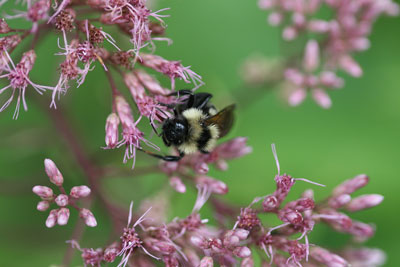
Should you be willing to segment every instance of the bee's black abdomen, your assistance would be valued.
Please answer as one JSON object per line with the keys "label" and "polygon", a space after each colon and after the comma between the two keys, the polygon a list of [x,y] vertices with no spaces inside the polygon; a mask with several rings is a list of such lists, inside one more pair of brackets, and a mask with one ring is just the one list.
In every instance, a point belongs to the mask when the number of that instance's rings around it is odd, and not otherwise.
{"label": "bee's black abdomen", "polygon": [[208,151],[204,149],[211,138],[212,137],[209,129],[208,128],[203,126],[203,130],[201,134],[199,139],[197,141],[197,146],[200,151],[204,153],[208,153]]}

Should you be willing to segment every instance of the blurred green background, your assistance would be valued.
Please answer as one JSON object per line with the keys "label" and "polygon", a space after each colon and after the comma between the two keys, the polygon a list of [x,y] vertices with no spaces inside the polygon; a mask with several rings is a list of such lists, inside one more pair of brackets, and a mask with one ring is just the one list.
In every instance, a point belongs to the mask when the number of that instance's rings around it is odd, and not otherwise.
{"label": "blurred green background", "polygon": [[[237,122],[230,136],[247,136],[254,153],[230,163],[227,172],[211,170],[210,175],[226,182],[230,189],[226,199],[245,207],[254,197],[270,193],[275,190],[274,177],[276,169],[270,146],[272,142],[276,143],[282,171],[297,177],[303,177],[326,184],[327,188],[314,187],[317,199],[322,199],[340,182],[361,173],[371,176],[371,183],[357,194],[376,193],[384,195],[386,200],[379,207],[354,214],[353,218],[377,224],[377,235],[367,242],[368,246],[381,248],[388,254],[387,266],[397,266],[400,246],[398,230],[399,189],[400,129],[400,51],[399,18],[382,18],[376,23],[370,39],[372,44],[369,50],[356,56],[364,71],[363,78],[357,79],[345,76],[346,85],[343,90],[332,92],[333,106],[330,110],[322,110],[310,98],[298,108],[291,108],[286,105],[277,91],[267,91],[245,107],[234,96],[243,85],[238,73],[239,66],[248,56],[258,52],[265,56],[275,58],[286,54],[280,39],[280,30],[266,25],[266,12],[259,10],[255,1],[202,0],[163,0],[156,3],[159,8],[170,7],[167,34],[174,42],[172,46],[158,45],[157,54],[169,59],[182,60],[183,65],[191,65],[193,70],[201,75],[206,85],[199,90],[214,93],[214,103],[220,108],[234,101],[238,103]],[[43,166],[43,158],[52,158],[65,176],[66,188],[86,183],[83,173],[72,157],[64,142],[54,128],[45,110],[38,106],[32,88],[28,88],[27,96],[29,112],[21,112],[18,121],[12,120],[14,102],[0,117],[0,266],[47,266],[61,263],[77,214],[73,211],[68,226],[47,229],[44,224],[48,212],[41,213],[36,210],[37,197],[31,193],[32,186],[38,184],[49,185]],[[123,150],[105,151],[100,148],[104,145],[104,122],[110,111],[110,89],[99,64],[79,89],[72,87],[59,103],[81,137],[82,142],[92,158],[102,165],[122,166]],[[115,202],[127,207],[131,199],[140,204],[141,199],[155,195],[168,182],[163,175],[150,175],[143,178],[134,178],[134,170],[130,176],[108,180],[103,187]],[[30,79],[38,83],[53,84],[57,81],[54,72],[57,67],[53,54],[58,51],[54,34],[37,49],[38,59]],[[101,205],[95,204],[93,209],[98,221],[98,227],[86,230],[81,243],[84,247],[100,247],[106,244],[111,225]],[[338,248],[349,238],[320,225],[310,235],[310,242],[327,247]],[[194,191],[182,195],[172,192],[170,217],[185,216],[191,211],[195,198]],[[289,196],[292,200],[310,185],[298,182]],[[141,153],[138,157],[138,166],[157,163]],[[0,11],[11,13],[11,5],[5,5]],[[204,207],[203,217],[211,216],[209,207]],[[51,92],[40,97],[50,103]],[[74,267],[83,264],[76,254]],[[6,98],[0,95],[1,104]],[[130,169],[130,162],[123,168]]]}

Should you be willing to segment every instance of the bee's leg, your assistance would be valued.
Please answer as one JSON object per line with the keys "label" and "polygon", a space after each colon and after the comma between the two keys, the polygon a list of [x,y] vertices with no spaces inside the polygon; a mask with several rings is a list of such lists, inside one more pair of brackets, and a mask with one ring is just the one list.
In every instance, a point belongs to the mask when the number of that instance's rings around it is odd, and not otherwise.
{"label": "bee's leg", "polygon": [[184,108],[184,109],[192,107],[194,104],[194,95],[192,91],[187,89],[183,89],[183,90],[176,91],[167,95],[168,96],[177,96],[178,98],[181,96],[189,95],[188,99],[185,99],[184,102],[179,103],[169,104],[158,102],[159,105],[167,107],[169,109],[173,109],[175,112],[175,110],[178,105],[182,105],[182,103],[184,103],[185,106],[186,104],[186,108]]}
{"label": "bee's leg", "polygon": [[182,152],[180,152],[179,156],[167,155],[168,156],[158,154],[148,151],[139,148],[137,149],[151,156],[165,161],[174,162],[181,160],[183,158],[185,154]]}
{"label": "bee's leg", "polygon": [[201,101],[196,107],[196,108],[201,109],[205,108],[206,106],[209,102],[212,97],[212,95],[207,93],[202,93],[205,94],[201,96],[205,98],[201,99]]}
{"label": "bee's leg", "polygon": [[160,102],[157,103],[161,106],[164,106],[170,109],[174,109],[177,105],[178,104],[168,104]]}
{"label": "bee's leg", "polygon": [[[193,108],[203,109],[206,107],[212,97],[212,94],[206,93],[198,93],[194,94],[191,90],[184,89],[169,94],[168,96],[180,96],[189,95],[189,96],[185,101],[185,109],[195,107]],[[164,105],[170,108],[174,108],[174,106],[172,106]]]}
{"label": "bee's leg", "polygon": [[192,108],[194,105],[195,99],[194,94],[191,94],[188,99],[187,107],[190,108]]}
{"label": "bee's leg", "polygon": [[186,95],[193,95],[193,92],[191,90],[187,89],[181,89],[183,90],[176,91],[169,94],[166,96],[178,96],[178,97]]}
{"label": "bee's leg", "polygon": [[162,160],[172,162],[176,162],[182,159],[184,155],[177,156],[173,156],[169,155],[168,156],[164,156],[161,158]]}
{"label": "bee's leg", "polygon": [[176,91],[167,95],[168,96],[177,96],[179,98],[181,96],[189,95],[189,97],[188,98],[184,100],[186,105],[186,108],[190,108],[194,106],[195,101],[195,97],[193,91],[186,89],[181,89],[183,90]]}
{"label": "bee's leg", "polygon": [[163,134],[162,139],[163,141],[166,146],[170,147],[171,145],[171,143],[166,139],[164,135]]}

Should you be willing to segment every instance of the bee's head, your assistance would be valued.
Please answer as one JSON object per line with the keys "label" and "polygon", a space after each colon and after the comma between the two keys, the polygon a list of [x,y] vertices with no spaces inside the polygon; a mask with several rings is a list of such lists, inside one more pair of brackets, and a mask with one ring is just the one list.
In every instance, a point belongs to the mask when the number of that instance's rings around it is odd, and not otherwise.
{"label": "bee's head", "polygon": [[180,145],[187,139],[188,133],[188,124],[186,119],[182,118],[174,118],[170,119],[166,119],[163,124],[162,129],[162,134],[164,143],[168,146],[173,145]]}

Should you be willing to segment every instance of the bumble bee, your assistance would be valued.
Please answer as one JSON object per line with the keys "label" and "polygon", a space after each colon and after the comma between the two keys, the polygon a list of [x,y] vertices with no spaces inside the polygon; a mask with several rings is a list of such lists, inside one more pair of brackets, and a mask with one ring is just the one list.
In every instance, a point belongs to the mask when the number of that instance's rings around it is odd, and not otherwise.
{"label": "bumble bee", "polygon": [[[178,161],[187,154],[192,154],[198,151],[202,153],[210,153],[215,147],[218,139],[226,135],[232,127],[234,119],[233,112],[235,107],[234,103],[218,112],[216,108],[209,102],[212,97],[210,93],[194,93],[189,90],[181,90],[170,94],[179,96],[189,95],[186,99],[175,105],[161,104],[174,110],[174,116],[164,120],[162,124],[162,131],[160,135],[166,146],[174,146],[178,151],[180,156],[165,156],[143,151],[150,155],[168,161]],[[158,134],[155,128],[154,131]]]}

